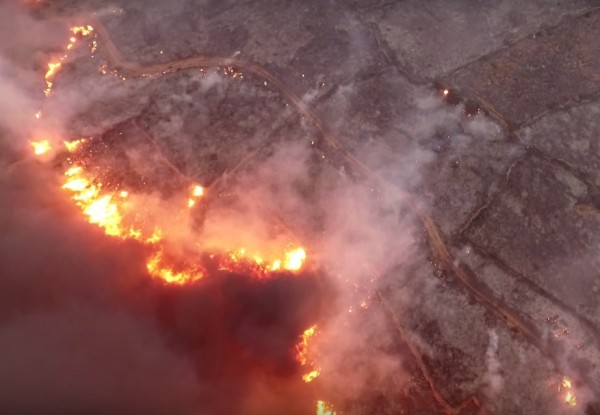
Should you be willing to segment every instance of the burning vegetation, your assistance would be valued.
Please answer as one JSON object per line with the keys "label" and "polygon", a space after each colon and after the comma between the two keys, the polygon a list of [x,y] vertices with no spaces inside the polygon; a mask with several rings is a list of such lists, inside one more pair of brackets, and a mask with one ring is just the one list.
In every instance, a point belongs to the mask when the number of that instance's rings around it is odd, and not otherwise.
{"label": "burning vegetation", "polygon": [[[307,250],[284,235],[271,241],[258,241],[257,246],[239,246],[233,237],[230,243],[224,237],[216,244],[205,244],[195,227],[202,226],[203,214],[209,207],[210,188],[177,174],[172,189],[167,196],[146,183],[142,186],[127,184],[132,173],[104,155],[120,151],[101,137],[88,137],[64,141],[59,146],[45,139],[30,142],[34,155],[49,160],[62,171],[61,188],[89,224],[102,230],[107,237],[139,244],[145,253],[145,268],[155,287],[159,319],[179,347],[185,349],[194,360],[199,376],[207,377],[213,382],[227,381],[234,385],[249,382],[258,373],[288,382],[300,378],[306,386],[320,375],[311,346],[317,331],[316,321],[319,316],[324,293],[323,284],[314,268],[306,264],[309,260]],[[44,78],[46,85],[45,94],[49,99],[55,87],[55,78],[66,63],[69,53],[81,39],[95,35],[91,25],[73,26],[64,54],[48,63]],[[322,400],[315,400],[317,415],[335,414],[331,405]],[[227,358],[214,360],[216,351],[227,354]],[[179,310],[186,303],[188,311],[183,317]],[[92,53],[97,49],[95,38],[90,45]],[[42,111],[33,114],[36,119],[41,119]],[[226,406],[226,412],[241,410]],[[195,328],[190,331],[189,324],[193,319]]]}
{"label": "burning vegetation", "polygon": [[[204,239],[202,230],[208,221],[207,212],[220,207],[213,202],[220,196],[213,183],[204,183],[202,179],[188,177],[161,157],[163,164],[155,169],[157,177],[146,176],[140,180],[133,167],[116,161],[121,148],[106,135],[64,140],[36,139],[30,142],[32,153],[59,171],[61,190],[77,209],[85,221],[111,239],[139,246],[143,253],[143,266],[147,279],[143,284],[152,299],[153,310],[172,346],[189,357],[197,375],[213,388],[223,385],[226,392],[236,394],[257,379],[267,378],[270,386],[283,382],[308,392],[310,412],[320,415],[337,415],[333,405],[323,399],[318,387],[322,377],[318,349],[323,308],[332,302],[331,290],[320,276],[309,247],[304,246],[288,229],[273,230],[271,238],[258,237],[249,243],[240,243],[231,228],[219,236],[218,241]],[[68,53],[86,37],[92,54],[99,48],[96,33],[91,25],[73,26],[64,54],[49,61],[44,74],[45,96],[50,100],[59,82],[57,76],[68,64]],[[575,406],[577,402],[571,379],[564,378],[557,389],[566,406]],[[231,402],[215,402],[214,413],[243,413],[238,405],[245,405],[244,398]],[[243,76],[228,66],[225,74],[237,79]],[[100,74],[112,73],[104,62],[100,67]],[[43,117],[41,109],[32,115],[37,121]],[[157,160],[142,151],[142,159]],[[211,401],[213,397],[208,393],[201,398]],[[368,305],[362,300],[361,307],[366,309]]]}

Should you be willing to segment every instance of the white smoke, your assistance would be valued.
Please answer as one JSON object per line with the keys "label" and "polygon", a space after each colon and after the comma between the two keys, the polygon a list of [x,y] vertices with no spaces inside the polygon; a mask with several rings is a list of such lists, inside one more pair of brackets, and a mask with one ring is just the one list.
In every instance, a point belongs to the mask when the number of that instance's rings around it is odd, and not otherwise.
{"label": "white smoke", "polygon": [[498,358],[498,336],[495,330],[490,329],[488,332],[489,336],[489,344],[485,356],[487,370],[483,379],[489,395],[494,395],[499,393],[502,389],[504,382],[504,377],[503,377],[501,364]]}

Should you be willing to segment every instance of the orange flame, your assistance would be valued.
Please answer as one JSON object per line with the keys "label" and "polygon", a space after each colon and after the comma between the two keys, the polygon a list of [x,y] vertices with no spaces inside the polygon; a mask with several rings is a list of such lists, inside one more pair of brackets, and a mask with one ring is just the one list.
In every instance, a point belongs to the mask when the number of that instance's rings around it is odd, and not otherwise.
{"label": "orange flame", "polygon": [[198,185],[194,185],[192,189],[191,195],[187,202],[187,207],[189,208],[193,207],[196,203],[198,198],[202,197],[204,194],[204,190],[202,186]]}
{"label": "orange flame", "polygon": [[52,80],[62,65],[60,62],[52,62],[48,63],[48,69],[44,76],[46,83],[47,87],[44,92],[46,96],[49,96],[52,90],[53,84]]}
{"label": "orange flame", "polygon": [[563,399],[564,403],[570,406],[577,406],[577,400],[572,388],[573,387],[571,379],[567,378],[568,377],[563,377],[561,384],[559,387],[559,392],[564,390],[565,394]]}
{"label": "orange flame", "polygon": [[151,256],[147,263],[147,271],[153,276],[160,278],[167,283],[181,285],[201,279],[203,275],[201,272],[195,269],[191,269],[184,271],[176,271],[163,263],[164,261],[163,252],[159,250]]}
{"label": "orange flame", "polygon": [[78,149],[81,145],[85,143],[87,141],[83,138],[81,139],[70,141],[64,141],[63,143],[69,152],[73,152]]}
{"label": "orange flame", "polygon": [[[310,340],[316,333],[317,326],[313,325],[304,331],[301,337],[301,341],[296,347],[297,355],[297,359],[299,363],[303,366],[312,365],[309,359],[309,346]],[[302,379],[307,383],[311,382],[315,379],[320,375],[320,368],[314,368],[302,376]]]}
{"label": "orange flame", "polygon": [[40,156],[50,151],[52,148],[48,140],[43,140],[39,141],[31,141],[30,143],[33,148],[34,153],[36,156]]}
{"label": "orange flame", "polygon": [[310,383],[320,375],[320,370],[318,369],[314,369],[308,373],[303,375],[302,378],[305,383]]}
{"label": "orange flame", "polygon": [[334,410],[332,405],[324,401],[320,400],[317,401],[316,410],[316,415],[336,415],[336,413]]}
{"label": "orange flame", "polygon": [[[44,92],[47,97],[51,94],[53,86],[53,80],[59,70],[62,66],[62,62],[67,58],[67,55],[65,54],[55,61],[49,62],[47,66],[48,68],[45,74],[44,78],[46,82],[46,88]],[[75,44],[77,41],[77,35],[84,37],[89,35],[93,32],[93,27],[89,25],[84,26],[79,26],[71,27],[70,30],[75,36],[71,36],[69,39],[69,43],[67,44],[66,49],[68,51],[73,49]]]}
{"label": "orange flame", "polygon": [[[250,253],[244,247],[228,251],[228,257],[229,261],[221,264],[221,269],[231,269],[237,264],[243,264],[250,265],[256,270],[258,274],[264,276],[270,273],[282,271],[296,272],[302,269],[303,261],[294,260],[299,254],[303,259],[307,256],[304,248],[300,247],[289,250],[283,252],[283,260],[278,258],[270,257],[270,259],[265,259],[265,255],[254,253]],[[298,252],[302,252],[301,256]]]}
{"label": "orange flame", "polygon": [[204,195],[204,191],[203,187],[199,185],[195,185],[192,190],[192,196],[195,197],[200,197]]}
{"label": "orange flame", "polygon": [[65,180],[62,187],[72,193],[72,198],[88,218],[89,223],[97,225],[104,230],[107,235],[128,239],[133,239],[150,244],[154,244],[160,241],[162,237],[162,230],[156,227],[149,229],[140,225],[150,222],[148,218],[140,217],[136,212],[136,206],[127,202],[130,193],[125,190],[113,191],[104,190],[102,183],[97,181],[92,177],[86,174],[82,166],[74,165],[65,172]]}
{"label": "orange flame", "polygon": [[302,336],[301,341],[296,347],[297,353],[298,351],[297,359],[301,365],[305,366],[308,362],[308,353],[309,339],[315,335],[317,326],[313,325],[304,331]]}
{"label": "orange flame", "polygon": [[[182,271],[176,271],[168,265],[163,253],[163,231],[156,226],[152,227],[152,219],[131,200],[129,192],[123,189],[109,190],[99,181],[85,171],[83,165],[73,164],[66,171],[62,187],[71,193],[71,197],[90,223],[99,226],[107,235],[124,239],[133,239],[149,245],[156,245],[146,263],[147,269],[152,276],[158,277],[168,283],[183,284],[199,280],[203,274],[201,270],[195,268]],[[223,270],[232,270],[242,265],[250,265],[257,277],[264,277],[275,271],[284,270],[295,272],[302,268],[307,253],[303,248],[299,247],[283,252],[284,259],[263,260],[264,255],[250,254],[243,248],[229,251],[227,256],[219,259],[219,268]],[[63,142],[68,151],[75,151],[83,144],[84,139]],[[205,194],[200,185],[194,185],[191,195],[197,198]],[[190,207],[190,201],[196,201],[190,198],[187,202]],[[317,375],[313,374],[311,380]]]}
{"label": "orange flame", "polygon": [[[76,34],[80,34],[83,36],[87,36],[92,33],[94,29],[91,25],[86,25],[84,26],[79,26],[71,27],[70,29],[73,34],[78,35]],[[76,39],[72,37],[70,42],[75,42]]]}
{"label": "orange flame", "polygon": [[55,75],[58,71],[62,65],[60,62],[51,62],[46,66],[48,66],[48,70],[45,74],[45,79],[47,80]]}
{"label": "orange flame", "polygon": [[568,391],[565,395],[565,403],[571,406],[576,406],[576,404],[577,404],[575,395],[570,391]]}
{"label": "orange flame", "polygon": [[306,259],[306,252],[302,247],[286,252],[285,255],[284,269],[291,271],[296,271],[302,268],[303,264]]}

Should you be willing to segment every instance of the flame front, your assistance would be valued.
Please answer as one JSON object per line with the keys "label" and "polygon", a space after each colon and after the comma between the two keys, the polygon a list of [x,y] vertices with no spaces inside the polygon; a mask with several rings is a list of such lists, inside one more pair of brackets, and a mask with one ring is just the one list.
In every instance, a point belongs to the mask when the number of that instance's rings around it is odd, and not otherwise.
{"label": "flame front", "polygon": [[144,229],[140,224],[147,222],[147,218],[141,218],[135,213],[137,206],[128,202],[129,193],[125,190],[115,191],[105,190],[103,184],[87,174],[82,165],[72,165],[65,173],[65,180],[62,187],[71,193],[71,197],[87,218],[88,222],[102,228],[107,235],[124,239],[133,239],[149,245],[153,250],[146,262],[146,267],[150,275],[162,279],[165,283],[182,284],[200,279],[201,273],[194,271],[175,271],[164,261],[162,248],[156,245],[161,239],[163,233],[161,229],[155,226],[149,230]]}
{"label": "flame front", "polygon": [[[71,197],[90,223],[101,227],[107,235],[124,239],[133,239],[152,246],[153,250],[146,263],[146,268],[151,275],[159,278],[167,283],[182,284],[193,282],[202,278],[203,272],[197,267],[177,271],[170,266],[164,255],[165,245],[164,239],[165,231],[152,221],[152,212],[148,212],[132,199],[129,192],[124,189],[110,190],[94,177],[86,172],[83,164],[72,163],[64,174],[63,188],[71,193]],[[299,247],[283,252],[284,260],[275,258],[270,261],[264,261],[265,255],[250,254],[243,248],[232,250],[219,258],[219,270],[232,271],[242,266],[253,269],[256,277],[266,277],[272,272],[284,270],[294,272],[301,270],[307,254],[303,248]],[[195,202],[204,196],[204,188],[198,184],[191,186],[190,197],[187,203],[190,208],[190,201]],[[76,151],[86,142],[85,138],[64,143],[67,150]],[[39,142],[34,148],[37,154],[43,154],[38,148],[47,148]],[[174,228],[179,217],[175,215],[172,224]]]}
{"label": "flame front", "polygon": [[[309,357],[309,347],[310,341],[316,333],[317,326],[313,325],[304,331],[299,344],[296,347],[297,355],[297,359],[301,366],[312,366],[312,363]],[[310,383],[320,375],[320,368],[312,368],[309,372],[304,374],[302,378],[306,383]]]}
{"label": "flame front", "polygon": [[309,339],[315,335],[317,326],[313,325],[304,331],[302,336],[301,341],[296,347],[298,354],[298,360],[300,364],[304,366],[304,365],[308,364],[308,353]]}
{"label": "flame front", "polygon": [[167,283],[181,285],[201,279],[203,275],[201,271],[196,269],[191,269],[180,271],[173,270],[169,265],[164,263],[163,252],[159,250],[152,255],[148,260],[146,265],[149,273],[160,278]]}
{"label": "flame front", "polygon": [[75,202],[81,209],[84,214],[88,217],[88,221],[101,227],[107,235],[123,237],[126,235],[124,229],[122,229],[122,213],[114,199],[114,194],[102,192],[102,183],[95,183],[93,179],[85,175],[84,170],[82,166],[75,165],[69,168],[65,173],[65,181],[62,187],[72,193],[72,197]]}
{"label": "flame front", "polygon": [[[62,62],[69,56],[65,54],[47,64],[47,70],[44,76],[46,84],[46,88],[44,92],[47,97],[52,93],[53,85],[53,80],[62,66]],[[79,37],[84,37],[90,35],[93,31],[93,27],[89,25],[84,26],[75,26],[70,28],[70,31],[74,34],[69,39],[66,49],[68,51],[73,49]]]}
{"label": "flame front", "polygon": [[58,71],[62,65],[60,62],[51,62],[47,64],[48,68],[45,74],[45,79],[47,87],[45,91],[44,92],[46,96],[49,96],[52,90],[53,85],[52,81]]}

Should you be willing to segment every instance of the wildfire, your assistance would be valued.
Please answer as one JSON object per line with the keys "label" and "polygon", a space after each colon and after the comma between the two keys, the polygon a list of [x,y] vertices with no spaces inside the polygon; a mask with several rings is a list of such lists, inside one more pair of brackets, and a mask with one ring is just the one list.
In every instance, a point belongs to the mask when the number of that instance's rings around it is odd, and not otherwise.
{"label": "wildfire", "polygon": [[147,263],[147,269],[150,274],[159,278],[168,283],[181,285],[201,279],[203,275],[198,269],[191,269],[183,271],[174,271],[168,264],[164,264],[164,257],[163,252],[159,250],[151,256]]}
{"label": "wildfire", "polygon": [[306,365],[308,362],[308,347],[310,338],[315,335],[317,326],[313,325],[304,331],[302,336],[301,341],[297,346],[298,360],[301,365]]}
{"label": "wildfire", "polygon": [[[177,270],[169,265],[164,253],[164,231],[153,223],[152,213],[140,207],[131,197],[127,189],[109,189],[94,175],[87,172],[83,163],[77,163],[77,152],[86,142],[86,138],[62,142],[68,152],[74,153],[65,172],[62,188],[69,192],[72,199],[86,217],[89,223],[99,226],[107,235],[124,239],[133,239],[154,247],[145,265],[151,275],[159,277],[167,283],[181,284],[198,280],[203,275],[201,270],[194,268],[183,270]],[[250,267],[258,277],[263,277],[273,272],[284,271],[297,272],[302,268],[307,258],[306,251],[301,247],[293,247],[286,250],[281,250],[279,254],[249,253],[243,248],[237,248],[225,251],[225,255],[219,255],[219,268],[223,270],[233,270],[239,267]],[[44,76],[46,83],[46,96],[51,93],[54,79],[68,55],[66,54],[59,58],[49,62]],[[79,38],[91,35],[95,29],[90,25],[70,27],[71,34],[65,50],[72,50]],[[192,184],[187,198],[181,206],[194,207],[205,195],[205,188],[199,184]],[[35,155],[43,155],[52,148],[47,140],[31,142]],[[175,206],[172,226],[178,226],[176,222],[180,219],[181,209]],[[93,50],[98,46],[95,40],[92,44]],[[41,111],[37,111],[36,118],[41,117]],[[317,376],[313,374],[311,379]]]}
{"label": "wildfire", "polygon": [[[183,207],[193,208],[206,194],[205,188],[199,184],[192,183],[188,189],[164,205],[165,209],[171,209],[173,213],[163,222],[158,223],[150,210],[144,207],[143,197],[114,183],[103,182],[102,176],[87,170],[88,162],[78,158],[81,147],[89,145],[86,138],[63,142],[65,150],[71,154],[67,160],[62,182],[62,186],[89,223],[98,226],[108,236],[123,239],[133,239],[144,245],[148,252],[145,263],[148,274],[167,284],[182,285],[194,283],[207,275],[200,262],[189,262],[174,254],[177,250],[170,250],[171,226],[176,227],[189,212]],[[249,270],[252,276],[262,278],[281,271],[296,273],[302,269],[307,259],[307,252],[303,247],[289,246],[276,248],[270,247],[261,253],[237,247],[225,249],[210,258],[216,258],[219,269],[228,271]],[[302,376],[305,383],[311,382],[320,375],[320,369],[315,366],[309,355],[309,346],[317,331],[317,326],[313,325],[304,331],[296,348],[298,363],[310,371]],[[45,96],[51,95],[55,77],[62,67],[67,54],[48,63],[44,78],[46,82]],[[72,34],[66,47],[67,52],[72,49],[79,38],[92,34],[94,27],[88,25],[71,27]],[[48,140],[30,142],[35,155],[40,156],[52,150]],[[321,400],[317,401],[317,415],[336,415],[331,404]],[[92,42],[92,53],[97,47],[97,42]],[[42,112],[38,111],[34,116],[40,119]],[[202,250],[201,244],[197,246]]]}
{"label": "wildfire", "polygon": [[195,185],[193,188],[192,192],[192,196],[195,197],[200,197],[204,195],[204,191],[203,187],[199,185]]}
{"label": "wildfire", "polygon": [[70,141],[64,141],[63,143],[69,152],[73,152],[78,149],[81,145],[85,143],[87,141],[83,138],[81,139]]}
{"label": "wildfire", "polygon": [[[86,36],[90,35],[93,31],[94,30],[92,26],[90,25],[86,25],[84,26],[79,26],[71,27],[71,32],[75,35],[81,34],[82,36]],[[74,37],[70,38],[71,43],[73,43],[77,40]]]}
{"label": "wildfire", "polygon": [[[152,221],[130,198],[130,193],[126,190],[110,190],[94,177],[86,172],[83,165],[73,164],[64,173],[63,188],[71,193],[71,198],[87,218],[88,222],[102,228],[107,235],[124,239],[133,239],[149,245],[156,245],[155,250],[148,260],[146,266],[151,275],[158,277],[168,283],[182,284],[195,281],[202,277],[202,271],[196,268],[183,271],[176,271],[167,264],[162,250],[163,232],[158,226],[150,226]],[[229,251],[227,255],[219,258],[220,270],[233,270],[242,265],[252,265],[257,277],[267,276],[271,272],[283,269],[291,272],[300,270],[306,258],[306,252],[302,247],[283,252],[284,260],[277,259],[267,262],[260,255],[251,255],[243,248]],[[84,143],[84,139],[64,143],[67,149],[74,150]],[[198,185],[193,185],[191,195],[197,198],[204,195],[204,189]]]}
{"label": "wildfire", "polygon": [[47,80],[55,75],[62,65],[60,62],[54,63],[51,62],[47,64],[48,68],[48,69],[46,73],[45,74],[45,79],[47,79]]}
{"label": "wildfire", "polygon": [[102,183],[94,183],[92,179],[85,176],[83,167],[79,166],[73,166],[65,172],[66,179],[62,187],[72,192],[72,198],[88,218],[89,222],[97,225],[104,229],[107,234],[113,236],[121,236],[123,232],[120,226],[122,218],[122,215],[117,206],[113,201],[112,195],[102,193]]}
{"label": "wildfire", "polygon": [[571,406],[575,406],[577,404],[575,395],[570,391],[567,391],[566,395],[565,393],[565,403]]}
{"label": "wildfire", "polygon": [[[44,92],[47,97],[51,94],[53,86],[53,80],[62,66],[62,62],[69,56],[65,54],[59,58],[47,64],[47,70],[44,76],[46,84],[46,88]],[[93,27],[89,25],[84,26],[75,26],[70,28],[70,31],[74,34],[69,39],[66,49],[68,51],[73,49],[79,37],[84,37],[90,35],[93,31]]]}
{"label": "wildfire", "polygon": [[305,383],[310,383],[320,375],[320,370],[318,369],[314,369],[308,373],[303,375],[302,378]]}
{"label": "wildfire", "polygon": [[[301,269],[306,259],[306,254],[305,250],[301,247],[285,252],[285,256],[283,261],[278,259],[271,261],[270,265],[265,268],[269,271],[278,271],[282,270],[291,271],[297,271]],[[254,258],[258,265],[262,265],[265,261],[261,258],[256,256]]]}
{"label": "wildfire", "polygon": [[198,185],[194,185],[191,192],[191,195],[187,202],[187,206],[188,208],[192,208],[196,203],[198,199],[204,195],[204,189],[202,186]]}
{"label": "wildfire", "polygon": [[283,252],[283,260],[276,257],[269,256],[268,260],[264,255],[250,252],[244,248],[240,248],[228,251],[228,260],[221,263],[221,270],[230,270],[236,268],[236,266],[244,264],[254,269],[257,276],[262,277],[268,276],[270,273],[282,271],[296,272],[302,269],[306,255],[304,248],[300,247]]}
{"label": "wildfire", "polygon": [[31,141],[30,143],[33,148],[34,153],[36,156],[40,156],[50,151],[52,148],[48,140],[43,140],[39,141]]}
{"label": "wildfire", "polygon": [[47,66],[48,68],[44,76],[46,83],[47,86],[44,92],[46,96],[49,96],[52,90],[53,83],[52,80],[62,65],[60,62],[50,62]]}
{"label": "wildfire", "polygon": [[284,269],[291,271],[296,271],[300,269],[303,265],[306,258],[306,252],[302,247],[286,252],[285,255]]}
{"label": "wildfire", "polygon": [[[299,363],[303,366],[311,365],[309,358],[309,348],[310,340],[316,333],[317,326],[313,325],[304,331],[299,344],[296,347],[297,355],[297,359]],[[314,368],[302,376],[303,380],[307,383],[311,382],[315,379],[320,375],[320,369]]]}
{"label": "wildfire", "polygon": [[316,406],[316,415],[336,415],[336,413],[334,410],[332,405],[324,401],[320,400],[318,400]]}
{"label": "wildfire", "polygon": [[[83,166],[75,164],[66,169],[64,182],[62,188],[71,192],[72,199],[88,219],[89,223],[94,224],[102,228],[107,235],[127,239],[135,239],[143,242],[154,243],[160,238],[161,230],[155,227],[150,230],[145,229],[140,225],[149,221],[144,218],[139,218],[136,212],[136,206],[127,202],[129,193],[125,190],[111,191],[105,189],[104,185],[86,172]],[[82,144],[78,142],[77,146]]]}
{"label": "wildfire", "polygon": [[558,388],[559,392],[565,391],[563,399],[564,403],[570,406],[576,406],[577,402],[576,397],[572,389],[573,387],[572,380],[566,377],[563,377],[562,381]]}
{"label": "wildfire", "polygon": [[[87,217],[89,222],[102,228],[107,235],[124,239],[134,239],[150,245],[156,244],[160,245],[163,238],[163,231],[155,225],[150,233],[140,225],[151,223],[150,218],[138,216],[141,214],[134,203],[129,202],[129,192],[125,190],[113,191],[106,190],[102,183],[86,173],[83,166],[75,164],[66,170],[63,188],[71,192],[71,197]],[[155,251],[147,261],[147,269],[151,275],[158,277],[168,283],[182,284],[195,281],[202,277],[202,271],[196,268],[183,271],[175,271],[166,264],[161,246],[157,246]],[[282,260],[274,260],[272,265],[265,266],[263,259],[259,256],[249,256],[244,248],[229,251],[228,257],[221,259],[220,270],[231,270],[243,263],[256,263],[257,276],[263,276],[274,270],[278,269],[275,264],[282,264]],[[295,271],[300,269],[306,256],[304,248],[298,248],[285,253],[285,259],[283,263],[286,270]],[[204,194],[201,186],[195,185],[192,191],[192,196],[199,197]],[[73,148],[74,142],[66,148]]]}

